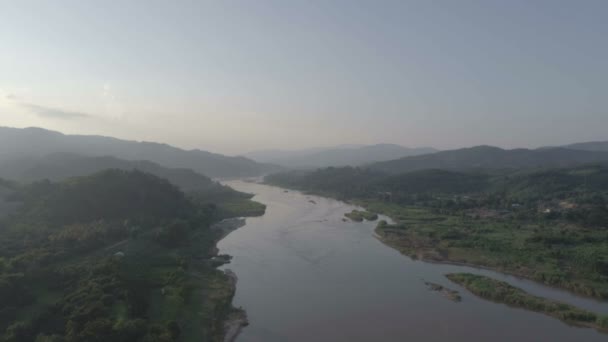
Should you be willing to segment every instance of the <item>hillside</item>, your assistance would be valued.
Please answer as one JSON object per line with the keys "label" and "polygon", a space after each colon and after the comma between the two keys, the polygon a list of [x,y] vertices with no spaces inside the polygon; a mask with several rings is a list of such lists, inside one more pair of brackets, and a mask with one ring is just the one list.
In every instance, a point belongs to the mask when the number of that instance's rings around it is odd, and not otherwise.
{"label": "hillside", "polygon": [[333,166],[337,167],[344,166],[358,166],[381,161],[385,161],[405,157],[425,154],[437,152],[437,150],[430,148],[409,148],[392,144],[376,144],[378,145],[360,146],[350,146],[322,149],[317,149],[294,151],[265,151],[253,152],[245,155],[261,162],[268,162],[290,168],[302,169],[311,168],[319,168]]}
{"label": "hillside", "polygon": [[525,169],[574,166],[574,165],[608,160],[608,152],[584,151],[562,148],[554,148],[533,150],[523,149],[506,150],[490,146],[479,146],[475,147],[445,151],[424,155],[409,157],[373,164],[369,167],[374,170],[391,173],[400,173],[426,169],[466,170],[475,169],[497,170],[510,169]]}
{"label": "hillside", "polygon": [[11,182],[0,178],[0,218],[14,211],[18,204],[12,201],[11,201],[10,197],[15,191],[16,186]]}
{"label": "hillside", "polygon": [[129,161],[107,156],[99,157],[89,157],[66,153],[56,153],[47,156],[13,159],[0,162],[0,177],[21,182],[31,182],[44,179],[58,181],[77,176],[86,176],[107,169],[132,170],[136,169],[168,180],[173,184],[179,187],[184,191],[201,191],[221,186],[209,178],[191,170],[166,168],[154,163],[146,161]]}
{"label": "hillside", "polygon": [[276,166],[258,163],[252,160],[242,157],[230,157],[199,150],[185,150],[158,143],[130,141],[107,137],[76,135],[65,135],[57,132],[36,128],[18,129],[14,128],[0,127],[0,162],[21,158],[37,158],[56,153],[68,153],[86,156],[111,156],[127,160],[147,160],[166,167],[191,169],[210,177],[221,177],[225,178],[238,177],[258,176],[269,172],[279,170]]}
{"label": "hillside", "polygon": [[[221,229],[215,229],[213,224],[225,218],[245,215],[243,211],[222,211],[227,199],[218,198],[203,202],[189,197],[165,180],[139,171],[106,170],[90,176],[73,178],[57,184],[45,181],[19,187],[15,196],[22,204],[17,212],[0,222],[0,341],[141,341],[222,341],[227,317],[239,311],[230,305],[235,289],[231,278],[217,268],[215,243],[226,233]],[[256,205],[244,194],[237,193],[246,207]]]}

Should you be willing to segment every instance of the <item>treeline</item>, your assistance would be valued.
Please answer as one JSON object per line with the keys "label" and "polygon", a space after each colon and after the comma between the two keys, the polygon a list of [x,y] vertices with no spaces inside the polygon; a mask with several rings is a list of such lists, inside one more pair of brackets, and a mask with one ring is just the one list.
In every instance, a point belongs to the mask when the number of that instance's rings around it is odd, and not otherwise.
{"label": "treeline", "polygon": [[403,205],[417,205],[427,207],[441,208],[450,212],[476,208],[485,208],[499,210],[517,210],[518,214],[530,218],[541,216],[548,218],[562,218],[581,223],[595,226],[608,225],[608,167],[604,165],[590,165],[571,168],[513,172],[502,172],[478,170],[466,172],[460,172],[436,169],[417,171],[394,175],[368,169],[347,167],[321,169],[310,172],[298,171],[275,174],[266,177],[266,182],[277,185],[326,195],[347,200],[355,199],[378,200]]}

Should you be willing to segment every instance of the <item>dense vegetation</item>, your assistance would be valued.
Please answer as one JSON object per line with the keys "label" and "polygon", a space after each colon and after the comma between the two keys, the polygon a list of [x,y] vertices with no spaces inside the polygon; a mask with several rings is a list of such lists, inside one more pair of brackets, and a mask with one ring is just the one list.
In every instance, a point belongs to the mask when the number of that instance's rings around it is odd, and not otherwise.
{"label": "dense vegetation", "polygon": [[441,170],[427,170],[388,176],[377,171],[352,168],[331,168],[308,173],[285,173],[266,177],[270,183],[331,196],[355,202],[373,212],[386,214],[396,222],[393,226],[381,221],[377,229],[378,235],[388,244],[413,257],[438,261],[460,262],[486,266],[594,297],[608,299],[608,168],[604,165],[591,165],[572,168],[509,172],[460,172]]}
{"label": "dense vegetation", "polygon": [[[11,199],[22,203],[18,211],[0,221],[0,323],[0,341],[213,341],[223,339],[224,320],[234,311],[230,305],[234,290],[232,279],[215,269],[210,259],[216,253],[214,244],[224,231],[210,228],[213,223],[230,216],[240,216],[239,205],[263,211],[263,207],[250,204],[249,196],[235,192],[201,193],[188,196],[167,181],[139,171],[107,170],[91,176],[76,178],[60,183],[40,182],[18,188]],[[230,210],[222,209],[227,202]]]}
{"label": "dense vegetation", "polygon": [[374,221],[378,219],[378,215],[375,213],[359,210],[354,210],[349,213],[345,213],[345,215],[344,216],[355,222],[362,222],[363,220]]}
{"label": "dense vegetation", "polygon": [[512,286],[505,282],[500,281],[484,276],[467,273],[455,273],[447,275],[448,279],[466,288],[474,294],[482,298],[516,307],[546,314],[559,319],[567,323],[576,325],[592,327],[602,330],[608,330],[608,316],[599,316],[594,313],[566,304],[531,295],[520,289]]}

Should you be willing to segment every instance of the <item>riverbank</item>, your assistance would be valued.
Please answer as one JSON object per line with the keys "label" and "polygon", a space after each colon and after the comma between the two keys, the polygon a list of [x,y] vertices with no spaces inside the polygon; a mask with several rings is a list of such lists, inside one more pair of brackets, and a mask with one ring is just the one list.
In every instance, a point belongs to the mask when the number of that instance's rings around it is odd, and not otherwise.
{"label": "riverbank", "polygon": [[[380,214],[388,216],[393,222],[380,221],[374,230],[374,236],[384,244],[413,259],[427,262],[484,269],[534,281],[558,289],[566,290],[580,296],[597,299],[608,299],[608,289],[605,283],[596,279],[601,275],[587,266],[577,267],[571,263],[577,258],[553,253],[552,245],[547,245],[545,241],[562,230],[562,239],[565,239],[562,227],[545,229],[550,232],[542,231],[536,223],[523,221],[488,218],[475,218],[464,215],[455,215],[423,207],[405,206],[374,200],[351,199],[346,202],[363,208],[367,211],[356,211],[367,215]],[[581,241],[580,246],[570,246],[566,249],[557,248],[570,253],[582,253],[595,250],[590,242]],[[599,235],[593,239],[600,239],[601,232],[588,234]],[[322,196],[332,196],[325,193],[317,193]]]}
{"label": "riverbank", "polygon": [[[539,282],[549,286],[570,291],[579,295],[600,299],[608,299],[608,285],[602,281],[601,258],[582,262],[582,258],[589,253],[598,253],[598,246],[593,246],[592,242],[582,242],[578,245],[547,245],[541,236],[558,234],[559,228],[547,228],[557,232],[542,232],[534,223],[488,219],[474,219],[467,217],[434,213],[429,209],[392,206],[373,202],[358,203],[370,210],[385,214],[394,219],[396,224],[379,223],[375,231],[378,238],[387,245],[414,259],[426,261],[485,268],[507,274]],[[588,237],[589,241],[600,239],[601,232],[596,232],[597,237]],[[560,238],[565,239],[563,231]]]}
{"label": "riverbank", "polygon": [[[231,306],[232,310],[231,311],[224,323],[224,342],[234,342],[238,336],[241,332],[243,328],[249,325],[247,314],[245,310],[241,308],[235,308],[232,304]],[[230,278],[231,289],[233,289],[233,297],[236,292],[236,285],[238,281],[238,278],[234,272],[228,269],[223,272]]]}
{"label": "riverbank", "polygon": [[366,211],[356,210],[357,209],[353,210],[349,213],[345,213],[344,216],[355,222],[363,222],[364,220],[371,221],[375,221],[379,218],[377,214]]}
{"label": "riverbank", "polygon": [[603,316],[563,303],[531,295],[524,291],[505,282],[496,280],[485,276],[466,273],[451,273],[446,275],[449,280],[457,284],[462,286],[477,296],[481,298],[495,302],[544,314],[558,319],[568,324],[584,327],[593,328],[601,332],[608,333],[608,316]]}
{"label": "riverbank", "polygon": [[[216,298],[218,303],[223,307],[219,311],[224,313],[221,324],[222,329],[221,334],[217,334],[216,341],[230,342],[234,342],[244,327],[250,324],[249,323],[245,309],[233,307],[233,300],[236,290],[238,279],[237,275],[231,270],[227,269],[223,271],[223,284],[222,288],[226,290],[219,292],[220,295]],[[216,244],[234,231],[244,226],[247,221],[243,218],[239,217],[237,218],[231,218],[223,220],[213,225],[211,229],[216,235],[215,242],[210,252],[212,267],[217,268],[229,263],[232,257],[228,255],[219,255],[219,250]]]}
{"label": "riverbank", "polygon": [[425,281],[425,284],[429,290],[440,293],[441,295],[450,300],[454,302],[460,302],[462,299],[458,291],[448,288],[440,284]]}
{"label": "riverbank", "polygon": [[[539,341],[603,341],[606,337],[593,329],[580,329],[569,326],[556,319],[530,311],[518,310],[474,297],[459,286],[451,285],[445,277],[447,273],[469,272],[489,276],[509,283],[535,295],[564,302],[588,310],[605,313],[605,307],[595,301],[578,297],[533,282],[488,271],[417,261],[404,257],[372,235],[377,223],[365,221],[361,222],[343,221],[344,213],[363,209],[342,202],[259,184],[234,182],[229,185],[238,190],[256,194],[255,200],[268,205],[268,211],[263,217],[247,219],[247,227],[234,232],[219,243],[220,253],[235,256],[228,267],[239,276],[237,293],[234,298],[234,306],[246,308],[251,324],[240,333],[238,340],[249,341],[369,341],[381,336],[388,342],[408,340],[459,341],[481,340],[534,342]],[[437,284],[459,291],[465,301],[459,305],[447,299],[442,291],[431,291],[425,282]],[[380,219],[391,220],[382,215]]]}
{"label": "riverbank", "polygon": [[[600,257],[608,247],[604,242],[608,237],[608,233],[602,230],[591,230],[559,222],[550,227],[542,223],[512,218],[489,217],[485,218],[473,217],[464,212],[444,211],[429,207],[401,205],[384,201],[358,198],[345,198],[331,192],[291,187],[308,194],[332,198],[366,209],[368,213],[385,215],[394,221],[390,224],[380,223],[375,232],[378,239],[387,245],[414,259],[430,262],[469,266],[488,269],[541,283],[556,288],[566,290],[581,296],[604,300],[608,299],[608,283],[605,279],[608,272],[608,262]],[[269,183],[273,186],[285,186],[280,183]]]}
{"label": "riverbank", "polygon": [[[601,183],[592,189],[586,187],[586,176],[564,181],[573,174],[591,174],[599,180],[605,175],[605,169],[589,168],[566,170],[554,170],[536,173],[518,173],[511,178],[491,174],[457,174],[435,170],[391,176],[378,174],[357,168],[329,168],[309,172],[276,174],[266,179],[269,183],[348,201],[364,207],[370,211],[391,217],[396,224],[387,229],[384,240],[411,256],[426,260],[459,262],[487,267],[529,279],[578,294],[608,301],[608,232],[606,228],[607,208],[604,203],[608,193]],[[471,178],[492,181],[482,188],[466,185]],[[546,183],[540,179],[552,179]],[[560,173],[560,178],[551,178]]]}

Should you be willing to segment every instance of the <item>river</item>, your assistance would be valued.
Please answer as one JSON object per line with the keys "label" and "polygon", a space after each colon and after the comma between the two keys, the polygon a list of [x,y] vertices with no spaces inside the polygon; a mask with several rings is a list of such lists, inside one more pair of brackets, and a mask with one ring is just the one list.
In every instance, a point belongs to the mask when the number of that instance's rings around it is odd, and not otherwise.
{"label": "river", "polygon": [[[233,262],[223,267],[233,270],[239,278],[233,305],[247,310],[250,323],[238,337],[237,342],[314,341],[529,341],[608,341],[608,336],[587,328],[573,327],[551,317],[482,300],[446,279],[443,274],[464,271],[488,275],[503,280],[537,295],[559,300],[598,312],[608,313],[608,304],[585,298],[528,281],[490,271],[461,266],[435,264],[412,260],[380,242],[372,235],[376,222],[343,222],[343,214],[355,208],[342,202],[260,184],[232,181],[226,183],[237,190],[255,194],[254,200],[267,205],[266,215],[248,219],[245,226],[233,232],[217,244],[221,254],[233,255]],[[435,282],[459,291],[464,299],[457,304],[427,288],[423,281]]]}

